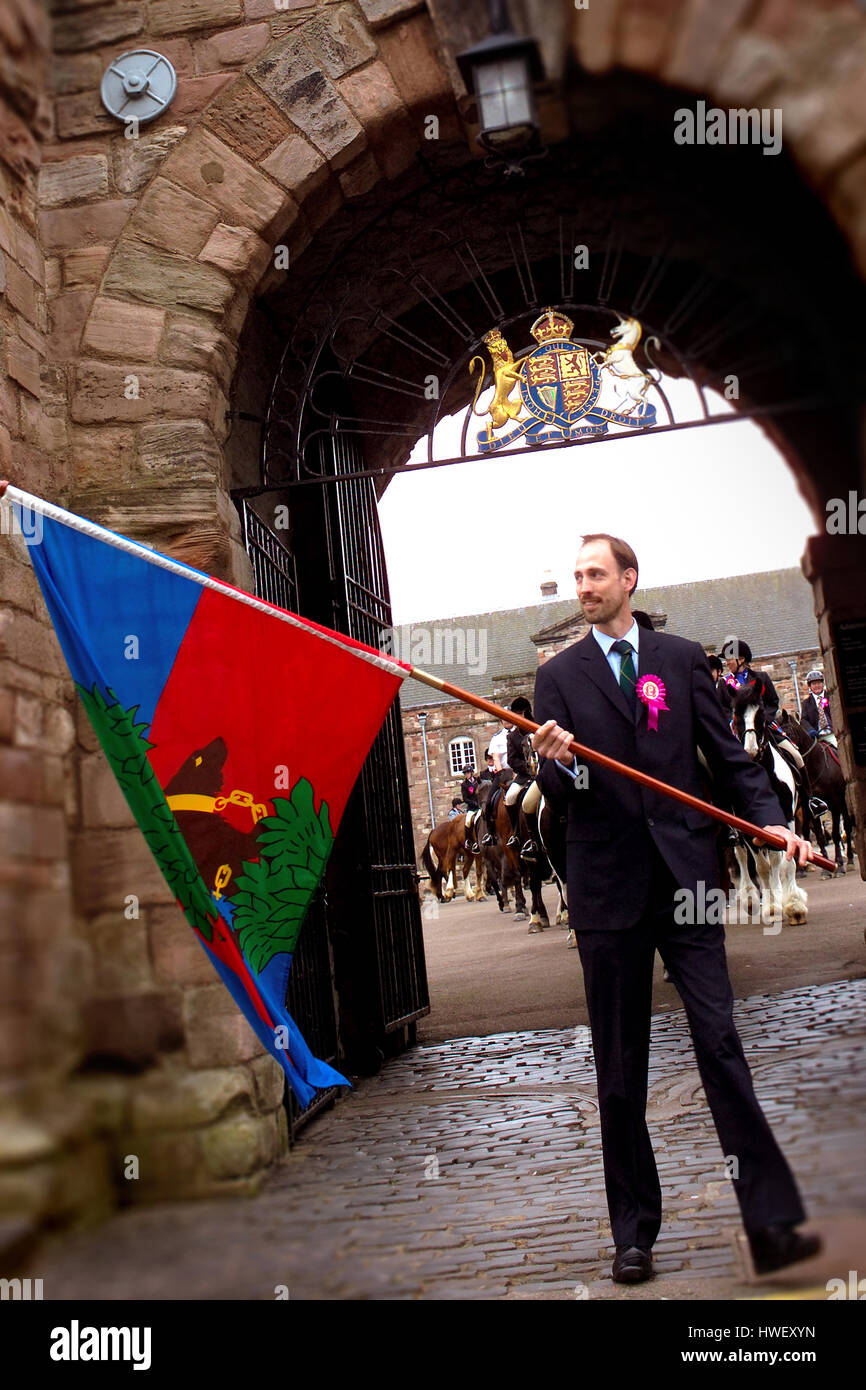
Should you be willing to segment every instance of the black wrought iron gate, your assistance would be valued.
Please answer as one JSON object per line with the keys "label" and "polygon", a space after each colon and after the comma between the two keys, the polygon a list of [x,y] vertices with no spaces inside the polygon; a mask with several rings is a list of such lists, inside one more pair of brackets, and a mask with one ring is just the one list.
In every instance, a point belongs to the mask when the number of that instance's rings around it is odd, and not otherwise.
{"label": "black wrought iron gate", "polygon": [[[323,885],[314,899],[300,937],[290,977],[288,1006],[316,1056],[361,1074],[375,1071],[385,1056],[414,1041],[415,1020],[430,1012],[399,700],[394,701],[346,806]],[[257,594],[377,648],[391,625],[391,608],[374,484],[370,479],[353,477],[318,488],[297,490],[288,504],[289,527],[281,531],[261,519],[247,497],[238,497],[246,549],[252,563]],[[321,440],[321,473],[331,479],[358,469],[360,461],[353,442]],[[331,1098],[323,1093],[302,1116],[293,1100],[288,1108],[293,1129]],[[272,511],[275,495],[262,496],[262,503]]]}

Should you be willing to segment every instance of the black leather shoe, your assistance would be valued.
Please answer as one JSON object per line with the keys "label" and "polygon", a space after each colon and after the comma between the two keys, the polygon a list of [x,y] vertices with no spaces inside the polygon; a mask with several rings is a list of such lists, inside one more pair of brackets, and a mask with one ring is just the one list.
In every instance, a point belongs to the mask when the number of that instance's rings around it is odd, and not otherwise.
{"label": "black leather shoe", "polygon": [[651,1250],[632,1246],[618,1245],[612,1267],[612,1278],[615,1283],[634,1284],[646,1281],[653,1275]]}
{"label": "black leather shoe", "polygon": [[493,844],[493,837],[489,832],[482,837],[481,843],[484,847]]}
{"label": "black leather shoe", "polygon": [[519,842],[517,835],[513,835],[509,837],[506,843],[506,847],[511,848],[516,848]]}
{"label": "black leather shoe", "polygon": [[746,1232],[756,1273],[761,1275],[773,1272],[815,1255],[822,1247],[821,1239],[816,1235],[799,1235],[792,1222]]}

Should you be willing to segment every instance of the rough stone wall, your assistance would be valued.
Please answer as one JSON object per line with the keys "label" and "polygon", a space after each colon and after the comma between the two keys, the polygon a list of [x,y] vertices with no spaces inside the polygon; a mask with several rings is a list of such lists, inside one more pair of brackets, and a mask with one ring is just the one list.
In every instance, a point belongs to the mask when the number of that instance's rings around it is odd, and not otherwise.
{"label": "rough stone wall", "polygon": [[[15,1212],[14,1227],[33,1210],[58,1221],[99,1195],[105,1177],[102,1156],[87,1134],[77,1100],[69,1095],[64,1080],[81,1055],[80,1000],[85,989],[86,954],[75,932],[69,869],[69,830],[76,813],[76,795],[67,763],[76,735],[69,686],[22,536],[10,530],[8,512],[0,542],[0,933],[0,1213]],[[41,139],[46,134],[45,65],[50,26],[37,0],[6,0],[0,22],[0,475],[49,494],[65,487],[63,396],[46,347],[47,321],[44,260],[38,236],[37,182]],[[7,1231],[11,1218],[3,1218],[0,1233]]]}

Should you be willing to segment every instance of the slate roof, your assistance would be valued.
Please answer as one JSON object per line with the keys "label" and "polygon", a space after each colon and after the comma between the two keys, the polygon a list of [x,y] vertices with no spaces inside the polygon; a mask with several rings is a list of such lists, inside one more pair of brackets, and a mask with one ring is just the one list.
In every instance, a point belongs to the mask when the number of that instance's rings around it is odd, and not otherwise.
{"label": "slate roof", "polygon": [[[664,631],[694,640],[712,649],[731,633],[748,642],[756,658],[818,647],[817,623],[814,616],[812,588],[797,567],[635,591],[633,607],[668,615]],[[470,629],[487,632],[486,672],[474,674],[464,665],[429,665],[432,674],[490,699],[495,681],[502,677],[534,675],[538,663],[537,648],[532,639],[580,612],[575,597],[543,602],[521,608],[439,618],[407,625],[415,635],[422,629]],[[406,680],[400,693],[403,709],[450,700],[416,681]],[[424,667],[425,662],[395,650],[395,654]]]}

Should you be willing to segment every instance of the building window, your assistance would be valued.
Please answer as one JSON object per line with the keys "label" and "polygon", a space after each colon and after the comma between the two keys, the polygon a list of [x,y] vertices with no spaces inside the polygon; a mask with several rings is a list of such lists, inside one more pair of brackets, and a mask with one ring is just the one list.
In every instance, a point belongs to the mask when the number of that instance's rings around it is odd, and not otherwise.
{"label": "building window", "polygon": [[455,777],[463,775],[465,771],[475,769],[475,750],[473,740],[466,738],[456,738],[449,743],[449,752],[451,775]]}

